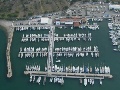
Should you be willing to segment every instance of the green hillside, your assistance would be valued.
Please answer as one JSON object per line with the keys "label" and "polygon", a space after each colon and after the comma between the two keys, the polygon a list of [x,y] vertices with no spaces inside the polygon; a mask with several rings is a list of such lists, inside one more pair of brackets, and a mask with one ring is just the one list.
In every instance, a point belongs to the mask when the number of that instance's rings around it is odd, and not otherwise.
{"label": "green hillside", "polygon": [[[77,1],[84,1],[82,2],[91,1],[89,0],[0,0],[0,19],[8,19],[23,18],[21,19],[34,15],[38,15],[44,13],[48,13],[57,11],[62,10],[69,7],[70,5],[71,4],[72,4]],[[119,1],[120,3],[120,0],[112,0],[113,1]],[[92,0],[95,1],[99,1],[97,0]],[[110,0],[106,0],[106,1],[110,1]]]}

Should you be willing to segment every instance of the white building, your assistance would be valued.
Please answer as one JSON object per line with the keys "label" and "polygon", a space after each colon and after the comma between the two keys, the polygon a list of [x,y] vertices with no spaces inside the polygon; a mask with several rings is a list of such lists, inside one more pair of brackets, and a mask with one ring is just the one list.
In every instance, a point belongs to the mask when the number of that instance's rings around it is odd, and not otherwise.
{"label": "white building", "polygon": [[111,5],[110,3],[109,8],[109,10],[113,9],[120,10],[120,5]]}
{"label": "white building", "polygon": [[56,25],[60,25],[60,21],[56,21]]}
{"label": "white building", "polygon": [[44,24],[48,24],[49,22],[49,18],[45,17],[42,17],[41,20],[41,22],[39,23]]}
{"label": "white building", "polygon": [[73,21],[65,21],[65,25],[73,25]]}

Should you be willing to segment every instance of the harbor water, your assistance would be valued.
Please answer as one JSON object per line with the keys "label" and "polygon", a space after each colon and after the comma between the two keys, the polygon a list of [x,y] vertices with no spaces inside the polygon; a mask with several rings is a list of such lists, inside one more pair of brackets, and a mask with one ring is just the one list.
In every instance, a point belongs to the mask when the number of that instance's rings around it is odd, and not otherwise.
{"label": "harbor water", "polygon": [[[49,78],[47,78],[47,81],[45,85],[42,85],[42,82],[39,86],[37,83],[30,83],[29,80],[29,76],[24,75],[25,65],[34,64],[40,65],[42,70],[43,70],[47,60],[47,57],[43,57],[25,58],[18,58],[19,48],[22,47],[36,47],[34,48],[41,47],[48,47],[48,43],[49,44],[47,41],[43,42],[44,41],[38,42],[21,42],[21,40],[23,33],[26,34],[34,33],[37,34],[48,34],[49,32],[49,30],[45,30],[25,31],[15,31],[14,34],[11,50],[11,59],[13,75],[12,78],[8,79],[6,76],[7,71],[6,60],[6,54],[5,54],[7,42],[7,38],[3,30],[1,28],[0,31],[0,70],[1,68],[0,77],[0,90],[40,90],[38,89],[47,90],[74,90],[82,90],[80,89],[89,90],[112,90],[114,89],[119,90],[120,88],[120,84],[119,86],[120,80],[120,70],[119,72],[120,64],[120,53],[118,52],[113,51],[113,48],[112,43],[109,37],[109,30],[107,24],[107,20],[105,20],[101,22],[96,22],[100,25],[100,29],[98,30],[81,29],[77,28],[73,29],[68,28],[66,29],[60,29],[56,28],[55,33],[59,34],[59,36],[63,36],[63,34],[85,33],[87,34],[88,32],[92,33],[92,41],[83,41],[82,39],[79,41],[72,41],[68,42],[64,41],[58,41],[60,42],[55,41],[55,47],[79,47],[98,46],[99,52],[100,52],[100,56],[98,58],[92,57],[90,55],[86,57],[72,57],[68,58],[64,57],[58,57],[56,60],[56,57],[54,57],[54,63],[56,63],[55,61],[58,60],[62,60],[60,61],[62,62],[56,65],[63,65],[68,66],[70,65],[79,66],[77,65],[82,66],[84,63],[84,66],[88,66],[88,65],[93,67],[97,66],[98,67],[104,64],[104,65],[109,66],[111,70],[111,75],[112,73],[113,77],[112,79],[107,79],[105,78],[102,85],[99,84],[99,80],[95,80],[95,84],[93,85],[89,85],[89,84],[85,87],[83,83],[81,85],[79,79],[72,79],[64,78],[65,83],[62,86],[56,83],[51,83],[49,82]],[[43,81],[43,77],[42,80],[40,81]]]}

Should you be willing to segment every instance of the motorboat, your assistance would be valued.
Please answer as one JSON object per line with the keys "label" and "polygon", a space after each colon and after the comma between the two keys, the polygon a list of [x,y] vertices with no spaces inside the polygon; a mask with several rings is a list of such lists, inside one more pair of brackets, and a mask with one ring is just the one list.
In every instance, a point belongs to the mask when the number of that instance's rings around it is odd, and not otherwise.
{"label": "motorboat", "polygon": [[36,82],[40,85],[41,77],[42,76],[39,76]]}
{"label": "motorboat", "polygon": [[102,85],[102,80],[100,78],[100,85]]}
{"label": "motorboat", "polygon": [[94,79],[92,79],[92,85],[94,85]]}
{"label": "motorboat", "polygon": [[84,86],[87,86],[87,79],[85,77],[84,82]]}
{"label": "motorboat", "polygon": [[32,82],[32,74],[30,77],[30,82]]}
{"label": "motorboat", "polygon": [[118,51],[118,49],[113,49],[114,51]]}
{"label": "motorboat", "polygon": [[52,76],[50,79],[50,82],[54,81],[53,80]]}
{"label": "motorboat", "polygon": [[80,79],[80,83],[82,83],[82,79]]}
{"label": "motorboat", "polygon": [[62,61],[60,60],[55,61],[58,63]]}

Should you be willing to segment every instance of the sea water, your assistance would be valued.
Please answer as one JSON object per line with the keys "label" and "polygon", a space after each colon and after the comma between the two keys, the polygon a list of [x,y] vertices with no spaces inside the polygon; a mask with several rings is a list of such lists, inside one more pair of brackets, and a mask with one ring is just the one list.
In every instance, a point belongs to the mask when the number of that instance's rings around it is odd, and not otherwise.
{"label": "sea water", "polygon": [[[72,79],[64,78],[65,82],[63,86],[60,85],[56,83],[50,83],[48,77],[47,80],[46,85],[39,85],[36,83],[30,83],[29,80],[29,75],[24,75],[25,65],[33,64],[37,64],[40,65],[42,70],[43,70],[47,60],[47,57],[43,57],[39,58],[40,57],[30,58],[18,58],[18,54],[20,46],[21,47],[36,47],[34,48],[41,47],[48,47],[49,42],[27,42],[25,43],[21,42],[22,34],[28,34],[32,33],[39,34],[48,34],[49,32],[48,30],[44,30],[26,31],[21,32],[17,31],[15,31],[11,48],[11,59],[13,75],[12,78],[8,79],[6,76],[7,72],[6,58],[6,54],[5,54],[7,42],[7,38],[3,30],[1,28],[0,31],[0,71],[1,69],[0,76],[0,90],[40,90],[38,89],[45,90],[90,90],[111,90],[115,89],[119,90],[120,88],[120,84],[119,86],[120,80],[120,70],[119,72],[120,64],[120,53],[118,52],[113,51],[112,41],[109,38],[109,30],[107,26],[107,21],[105,20],[102,22],[98,22],[99,26],[100,24],[100,29],[95,31],[90,30],[86,29],[78,29],[80,28],[73,29],[67,28],[69,29],[60,29],[56,28],[55,33],[58,33],[60,37],[64,35],[62,34],[66,34],[71,33],[71,34],[78,33],[92,33],[92,41],[83,41],[81,38],[81,41],[72,41],[68,42],[64,41],[55,42],[55,47],[77,47],[98,46],[98,48],[100,52],[100,57],[98,58],[93,58],[89,55],[88,57],[73,57],[69,58],[63,57],[58,57],[58,59],[57,60],[55,56],[54,58],[54,62],[59,59],[61,60],[61,63],[57,64],[58,65],[62,65],[69,66],[67,65],[82,66],[84,63],[84,66],[88,66],[88,64],[93,67],[95,66],[99,67],[100,65],[104,63],[104,65],[109,66],[111,70],[111,75],[112,73],[113,77],[112,79],[106,79],[106,77],[103,81],[103,85],[101,85],[99,84],[99,80],[95,80],[95,84],[93,86],[88,84],[86,87],[82,84],[80,84],[79,79]],[[43,81],[43,77],[42,80],[40,81]]]}

